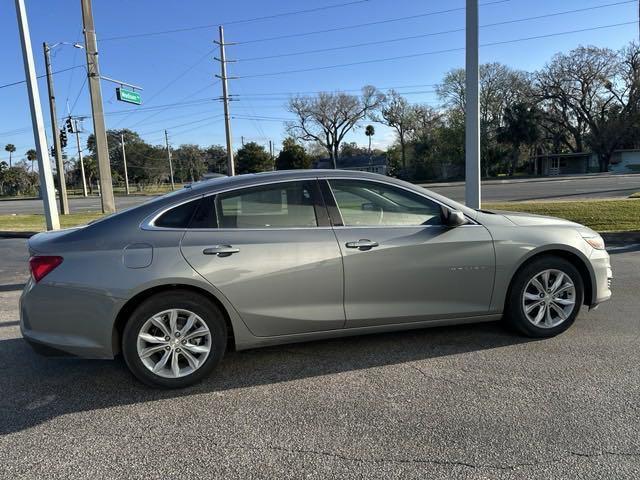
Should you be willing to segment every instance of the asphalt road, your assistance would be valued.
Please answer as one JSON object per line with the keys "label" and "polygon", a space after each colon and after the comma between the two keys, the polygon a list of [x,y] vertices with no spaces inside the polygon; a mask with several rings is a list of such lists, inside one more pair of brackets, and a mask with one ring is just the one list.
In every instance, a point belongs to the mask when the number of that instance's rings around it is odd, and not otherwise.
{"label": "asphalt road", "polygon": [[[640,174],[627,175],[570,177],[555,178],[544,180],[537,179],[527,181],[519,180],[489,181],[483,183],[483,201],[492,202],[538,200],[550,200],[559,199],[566,200],[592,198],[627,198],[630,194],[640,191]],[[11,200],[9,201],[0,201],[0,214],[16,214],[43,213],[43,208],[41,200]],[[424,184],[427,188],[458,201],[464,201],[464,184],[460,182],[441,184]],[[102,208],[98,197],[78,198],[70,197],[70,207],[73,212],[98,211]],[[116,208],[121,209],[139,204],[152,198],[147,196],[132,196],[130,197],[116,197]]]}
{"label": "asphalt road", "polygon": [[589,313],[585,311],[569,331],[553,340],[531,341],[508,333],[497,324],[451,327],[344,339],[229,353],[217,373],[195,388],[169,392],[149,390],[134,380],[121,361],[93,361],[39,357],[20,339],[17,305],[26,256],[23,240],[0,240],[0,393],[0,478],[9,478],[243,478],[333,478],[588,479],[640,479],[640,319],[637,294],[640,283],[640,255],[637,248],[617,250],[612,256],[615,279],[614,300]]}

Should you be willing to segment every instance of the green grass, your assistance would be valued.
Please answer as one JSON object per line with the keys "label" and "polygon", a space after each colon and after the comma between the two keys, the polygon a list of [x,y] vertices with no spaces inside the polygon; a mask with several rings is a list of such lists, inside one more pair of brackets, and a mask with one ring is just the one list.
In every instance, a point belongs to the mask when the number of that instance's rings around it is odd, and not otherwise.
{"label": "green grass", "polygon": [[[12,215],[4,214],[0,216],[0,231],[41,231],[45,230],[45,222],[44,215],[40,214],[20,214]],[[93,220],[102,216],[103,214],[99,212],[84,212],[67,215],[60,215],[61,228],[66,228],[85,224]]]}
{"label": "green grass", "polygon": [[483,204],[483,209],[507,210],[559,217],[580,223],[600,232],[633,231],[640,231],[640,200],[629,199],[621,200],[598,200],[555,202],[533,202],[489,203]]}
{"label": "green grass", "polygon": [[[489,203],[483,204],[483,208],[487,209],[506,210],[554,216],[578,222],[601,232],[622,231],[640,231],[640,199],[625,199],[623,200],[596,200],[561,202],[533,202]],[[0,215],[0,231],[41,231],[45,229],[44,216],[39,214],[28,214],[8,215]],[[61,226],[65,228],[85,224],[102,216],[100,212],[83,212],[60,216]]]}

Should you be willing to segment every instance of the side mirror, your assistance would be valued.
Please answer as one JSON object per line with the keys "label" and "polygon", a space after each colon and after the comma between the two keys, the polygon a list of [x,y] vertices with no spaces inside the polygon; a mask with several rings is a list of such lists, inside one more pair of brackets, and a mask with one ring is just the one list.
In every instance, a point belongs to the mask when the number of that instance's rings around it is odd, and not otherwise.
{"label": "side mirror", "polygon": [[447,226],[453,228],[463,225],[468,223],[468,222],[463,212],[458,210],[452,210],[446,207],[442,207],[442,223]]}

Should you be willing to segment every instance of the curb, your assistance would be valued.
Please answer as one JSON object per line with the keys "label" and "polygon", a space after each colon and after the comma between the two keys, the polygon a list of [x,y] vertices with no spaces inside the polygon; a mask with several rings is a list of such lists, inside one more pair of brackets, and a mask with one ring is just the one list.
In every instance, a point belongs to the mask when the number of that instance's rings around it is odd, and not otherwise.
{"label": "curb", "polygon": [[631,231],[627,232],[603,232],[600,234],[603,238],[606,244],[627,244],[640,243],[640,231]]}
{"label": "curb", "polygon": [[11,239],[22,238],[27,239],[36,234],[40,232],[24,231],[0,231],[0,238]]}

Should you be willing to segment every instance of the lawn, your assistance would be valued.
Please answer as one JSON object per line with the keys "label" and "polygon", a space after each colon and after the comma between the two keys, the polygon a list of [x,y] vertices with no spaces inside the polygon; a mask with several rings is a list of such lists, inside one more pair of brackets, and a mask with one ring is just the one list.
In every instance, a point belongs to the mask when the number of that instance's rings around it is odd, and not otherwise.
{"label": "lawn", "polygon": [[486,203],[482,205],[484,209],[506,210],[523,212],[560,217],[580,223],[600,232],[631,231],[640,231],[640,199],[623,199],[621,200],[597,200],[557,202],[534,202]]}
{"label": "lawn", "polygon": [[[623,200],[596,200],[561,202],[535,202],[487,203],[483,204],[483,209],[509,210],[560,217],[586,225],[597,231],[605,232],[618,231],[640,231],[640,199],[625,199]],[[18,215],[0,215],[0,231],[41,231],[45,229],[44,215],[35,214],[20,214]],[[85,212],[60,216],[61,224],[63,228],[84,224],[103,215],[98,212]]]}

